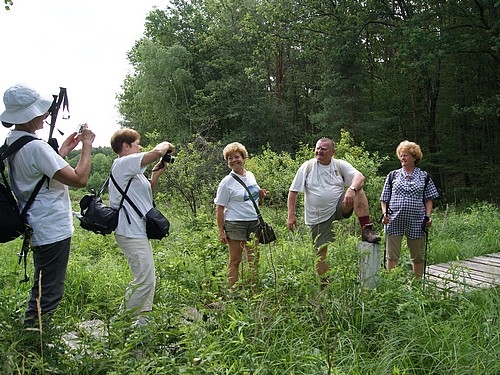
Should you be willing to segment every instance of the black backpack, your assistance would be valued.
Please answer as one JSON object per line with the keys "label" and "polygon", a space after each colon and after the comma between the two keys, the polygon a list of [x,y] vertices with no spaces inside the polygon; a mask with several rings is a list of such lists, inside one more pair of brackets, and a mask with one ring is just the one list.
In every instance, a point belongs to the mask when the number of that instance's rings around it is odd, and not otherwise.
{"label": "black backpack", "polygon": [[[80,201],[81,214],[77,216],[80,221],[80,226],[84,229],[103,235],[110,234],[115,230],[118,224],[119,212],[122,206],[124,198],[121,201],[118,209],[105,205],[101,199],[101,195],[108,186],[110,177],[108,177],[101,188],[99,192],[96,193],[94,189],[91,189],[91,194],[85,195]],[[127,190],[130,184],[130,182],[127,186]]]}
{"label": "black backpack", "polygon": [[26,144],[34,140],[40,139],[30,136],[23,136],[18,139],[9,146],[5,143],[0,149],[0,172],[4,183],[0,182],[0,225],[1,229],[0,236],[0,243],[5,243],[13,240],[24,234],[23,248],[20,254],[20,262],[24,255],[25,267],[25,279],[21,281],[29,281],[26,272],[26,257],[29,250],[29,246],[32,232],[31,228],[26,222],[26,214],[47,177],[45,175],[36,186],[34,190],[31,194],[24,208],[20,211],[18,207],[17,202],[12,191],[5,173],[5,165],[4,160],[15,153]]}

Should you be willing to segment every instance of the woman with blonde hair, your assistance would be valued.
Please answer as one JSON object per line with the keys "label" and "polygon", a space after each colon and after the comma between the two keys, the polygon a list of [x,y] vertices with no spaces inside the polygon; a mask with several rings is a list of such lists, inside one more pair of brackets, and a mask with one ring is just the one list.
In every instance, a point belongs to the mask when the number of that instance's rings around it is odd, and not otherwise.
{"label": "woman with blonde hair", "polygon": [[[244,168],[248,153],[245,147],[241,143],[235,142],[227,145],[223,151],[223,155],[231,171],[219,184],[216,197],[214,201],[216,205],[216,219],[221,242],[227,244],[229,251],[228,274],[229,287],[233,290],[238,279],[239,266],[242,260],[242,253],[245,252],[251,272],[250,277],[250,282],[253,288],[253,274],[258,258],[257,248],[258,239],[251,246],[247,243],[255,236],[259,227],[258,217],[253,204],[252,199],[258,204],[259,199],[265,197],[268,192],[259,187],[253,174]],[[236,174],[245,184],[252,195],[250,196],[245,188],[231,175]]]}
{"label": "woman with blonde hair", "polygon": [[402,141],[397,148],[396,153],[402,167],[389,173],[386,179],[380,200],[383,214],[382,222],[386,227],[386,266],[388,270],[395,268],[399,261],[403,234],[406,237],[412,263],[412,267],[415,278],[419,278],[424,274],[425,256],[425,235],[427,230],[432,224],[431,216],[433,204],[432,200],[438,197],[437,189],[427,173],[418,168],[417,164],[422,160],[423,154],[418,144],[408,141]]}

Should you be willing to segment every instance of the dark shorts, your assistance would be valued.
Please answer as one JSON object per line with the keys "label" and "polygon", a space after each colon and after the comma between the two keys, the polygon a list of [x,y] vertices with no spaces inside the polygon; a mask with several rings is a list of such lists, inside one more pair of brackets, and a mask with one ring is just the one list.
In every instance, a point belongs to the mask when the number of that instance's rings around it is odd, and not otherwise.
{"label": "dark shorts", "polygon": [[353,208],[347,214],[343,215],[343,210],[342,203],[345,193],[340,197],[340,198],[337,204],[336,210],[334,214],[327,220],[318,224],[310,225],[313,243],[316,250],[318,250],[325,246],[334,240],[333,227],[333,222],[336,221],[349,218],[353,212]]}
{"label": "dark shorts", "polygon": [[224,221],[224,229],[226,234],[228,238],[232,240],[245,241],[250,241],[252,234],[256,235],[256,232],[259,227],[259,220],[254,220],[252,221]]}

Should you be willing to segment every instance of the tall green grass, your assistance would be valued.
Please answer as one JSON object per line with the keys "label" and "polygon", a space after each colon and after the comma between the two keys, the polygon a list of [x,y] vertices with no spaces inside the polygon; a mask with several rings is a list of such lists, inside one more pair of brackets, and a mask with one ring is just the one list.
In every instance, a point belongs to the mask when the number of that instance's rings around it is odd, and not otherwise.
{"label": "tall green grass", "polygon": [[[450,294],[413,282],[406,252],[402,266],[390,273],[382,271],[378,289],[361,289],[358,278],[357,245],[360,233],[355,218],[338,225],[335,243],[329,247],[330,285],[321,292],[314,268],[314,257],[307,228],[301,227],[294,235],[285,228],[285,210],[269,209],[263,213],[276,229],[279,240],[270,245],[260,246],[261,253],[257,293],[252,292],[243,278],[237,294],[229,294],[226,279],[227,248],[219,242],[213,216],[208,214],[186,219],[172,215],[172,234],[164,240],[153,242],[157,274],[157,287],[151,326],[141,330],[132,329],[130,316],[121,310],[125,289],[131,278],[127,265],[112,236],[103,237],[83,230],[76,225],[64,297],[50,328],[43,332],[42,352],[38,332],[23,330],[21,320],[30,285],[18,283],[22,272],[15,255],[21,245],[19,240],[0,246],[0,355],[0,374],[365,374],[500,374],[499,288],[464,293]],[[430,264],[498,252],[500,222],[496,205],[477,204],[469,207],[442,209],[433,215],[434,224],[430,234]],[[96,337],[80,328],[81,321],[102,320],[108,334],[103,337]],[[62,340],[70,331],[79,335],[80,345],[73,350]]]}

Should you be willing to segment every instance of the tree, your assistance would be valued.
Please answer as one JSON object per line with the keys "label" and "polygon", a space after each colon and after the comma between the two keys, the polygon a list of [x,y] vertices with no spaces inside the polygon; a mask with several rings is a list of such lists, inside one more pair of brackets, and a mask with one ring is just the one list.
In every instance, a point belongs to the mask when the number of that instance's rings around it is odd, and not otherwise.
{"label": "tree", "polygon": [[[382,175],[397,166],[394,151],[400,140],[409,139],[420,144],[424,152],[423,168],[429,169],[444,196],[462,199],[469,196],[498,200],[492,192],[499,186],[496,174],[500,104],[498,97],[500,24],[495,0],[459,0],[436,2],[427,0],[369,1],[258,1],[174,0],[166,10],[156,9],[148,15],[144,38],[134,46],[129,56],[135,72],[127,77],[120,100],[120,109],[127,125],[143,130],[147,142],[162,136],[182,143],[196,132],[211,141],[227,142],[237,140],[245,144],[250,152],[259,152],[267,143],[274,150],[293,154],[299,150],[300,142],[312,143],[321,135],[340,140],[342,128],[348,130],[354,142],[392,158],[381,162]],[[181,69],[182,85],[173,90],[169,79],[173,74],[175,65]],[[187,88],[182,103],[175,99],[181,87]],[[179,60],[174,56],[186,56]]]}
{"label": "tree", "polygon": [[125,119],[122,125],[132,127],[144,135],[145,140],[155,141],[154,137],[162,139],[169,139],[175,142],[181,142],[189,139],[194,130],[192,126],[191,110],[194,93],[193,78],[189,70],[191,58],[190,53],[183,47],[177,44],[166,47],[144,38],[137,43],[129,54],[129,58],[134,68],[134,74],[127,77],[123,86],[123,90],[119,97],[119,110]]}
{"label": "tree", "polygon": [[213,199],[217,190],[218,185],[223,176],[227,174],[227,166],[222,156],[222,147],[220,143],[213,143],[206,141],[203,137],[195,136],[191,142],[182,147],[176,155],[175,163],[168,166],[168,170],[165,174],[165,179],[160,182],[162,184],[157,191],[166,191],[164,199],[174,205],[178,202],[185,202],[190,209],[192,215],[196,217],[202,208],[207,209],[207,205],[213,209]]}

